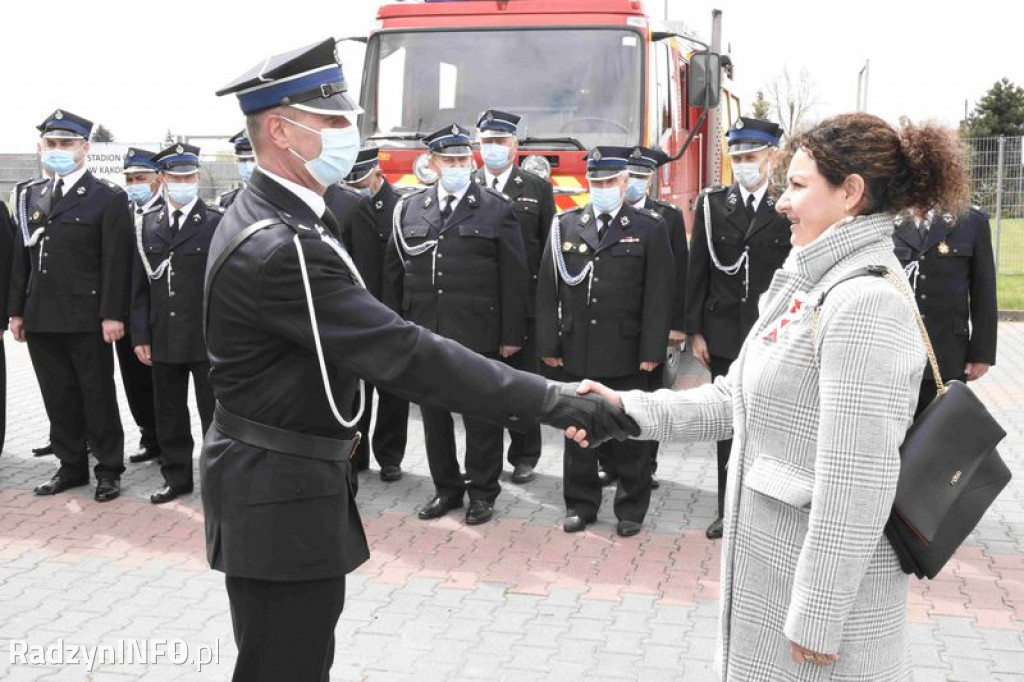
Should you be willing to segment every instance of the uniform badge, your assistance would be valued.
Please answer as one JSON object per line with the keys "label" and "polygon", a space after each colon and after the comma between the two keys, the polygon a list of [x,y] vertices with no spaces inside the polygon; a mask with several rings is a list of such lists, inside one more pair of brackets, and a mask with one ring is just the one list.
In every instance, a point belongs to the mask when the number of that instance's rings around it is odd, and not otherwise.
{"label": "uniform badge", "polygon": [[627,227],[630,223],[630,219],[626,216],[622,216],[620,220],[620,224],[624,227]]}
{"label": "uniform badge", "polygon": [[77,192],[79,196],[85,195],[86,191],[85,187],[78,187]]}
{"label": "uniform badge", "polygon": [[459,135],[459,129],[457,124],[453,124],[451,131],[452,135]]}
{"label": "uniform badge", "polygon": [[176,146],[175,150],[177,154],[183,154],[184,152],[184,147],[180,144]]}
{"label": "uniform badge", "polygon": [[642,153],[639,147],[638,147],[633,150],[631,157],[634,159],[638,159],[642,158]]}
{"label": "uniform badge", "polygon": [[731,206],[735,206],[738,200],[738,198],[736,194],[732,193],[731,192],[727,199],[727,203]]}
{"label": "uniform badge", "polygon": [[201,222],[201,217],[199,214],[195,214],[192,219],[194,223],[198,223],[197,224]]}
{"label": "uniform badge", "polygon": [[594,161],[599,161],[603,158],[599,150],[594,150],[591,157]]}
{"label": "uniform badge", "polygon": [[133,149],[129,149],[126,155],[128,159],[134,156],[135,154],[135,150]]}
{"label": "uniform badge", "polygon": [[475,195],[471,195],[467,197],[467,203],[470,205],[475,205],[477,202]]}
{"label": "uniform badge", "polygon": [[942,218],[946,223],[950,225],[954,223],[953,222],[954,218],[952,214],[948,213],[943,213]]}
{"label": "uniform badge", "polygon": [[587,253],[588,249],[587,245],[583,243],[581,243],[578,248],[579,253],[583,254]]}
{"label": "uniform badge", "polygon": [[34,221],[38,221],[41,217],[41,212],[37,210],[32,214],[31,219]]}
{"label": "uniform badge", "polygon": [[378,210],[382,210],[383,206],[383,202],[379,200],[375,203],[375,208]]}
{"label": "uniform badge", "polygon": [[588,214],[584,214],[580,220],[581,224],[585,225],[589,223],[591,216]]}
{"label": "uniform badge", "polygon": [[429,207],[432,203],[432,201],[431,197],[427,196],[424,201],[423,204],[424,208],[425,208]]}
{"label": "uniform badge", "polygon": [[513,180],[513,182],[517,185],[522,185],[523,182],[521,177],[520,176],[516,176]]}
{"label": "uniform badge", "polygon": [[774,207],[775,203],[775,199],[771,196],[767,196],[766,198],[766,202],[769,208]]}
{"label": "uniform badge", "polygon": [[734,126],[735,129],[739,130],[743,129],[745,125],[742,119],[743,118],[738,118]]}
{"label": "uniform badge", "polygon": [[937,249],[940,254],[944,255],[948,255],[950,252],[950,247],[944,238],[938,245]]}
{"label": "uniform badge", "polygon": [[59,120],[63,119],[64,115],[62,111],[58,109],[58,110],[55,111],[54,118]]}
{"label": "uniform badge", "polygon": [[485,117],[485,121],[490,122],[494,119],[492,111],[488,111]]}
{"label": "uniform badge", "polygon": [[562,248],[563,252],[569,252],[573,250],[573,245],[571,242],[567,241],[563,243]]}
{"label": "uniform badge", "polygon": [[624,244],[629,243],[638,243],[641,241],[639,237],[624,237],[618,242]]}

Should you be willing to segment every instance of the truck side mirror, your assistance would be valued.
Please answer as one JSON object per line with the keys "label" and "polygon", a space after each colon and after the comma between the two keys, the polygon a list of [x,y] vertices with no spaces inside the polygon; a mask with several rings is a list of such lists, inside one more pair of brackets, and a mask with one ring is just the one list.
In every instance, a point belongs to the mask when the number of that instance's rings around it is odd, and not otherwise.
{"label": "truck side mirror", "polygon": [[719,54],[707,51],[697,51],[692,54],[690,61],[690,71],[688,81],[688,102],[690,106],[697,108],[715,108],[719,104],[721,89],[721,77],[722,59]]}

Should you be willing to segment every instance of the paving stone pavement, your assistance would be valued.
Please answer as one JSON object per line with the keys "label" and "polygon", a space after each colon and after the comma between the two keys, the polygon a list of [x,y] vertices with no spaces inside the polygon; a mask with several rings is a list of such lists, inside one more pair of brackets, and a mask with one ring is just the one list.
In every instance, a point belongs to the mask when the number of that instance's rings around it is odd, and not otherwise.
{"label": "paving stone pavement", "polygon": [[[598,523],[585,533],[570,535],[561,532],[561,435],[547,429],[538,480],[520,487],[504,480],[495,520],[482,526],[466,527],[457,513],[433,522],[418,521],[412,512],[432,495],[418,414],[414,411],[403,480],[382,484],[374,470],[362,476],[358,499],[372,548],[372,558],[349,578],[347,604],[337,630],[337,653],[331,680],[710,680],[717,614],[719,553],[702,533],[714,514],[715,469],[712,444],[664,446],[659,457],[662,488],[654,493],[647,524],[638,536],[626,539],[615,536],[609,489]],[[6,446],[0,462],[0,680],[42,680],[229,680],[235,654],[223,577],[206,569],[199,494],[156,508],[147,497],[161,483],[158,466],[128,465],[121,499],[102,505],[92,502],[92,488],[80,488],[52,498],[34,497],[31,488],[54,472],[54,458],[33,459],[29,450],[46,440],[47,422],[25,347],[8,340],[8,414]],[[1002,323],[999,364],[976,388],[1009,433],[1000,451],[1017,477],[942,575],[933,582],[914,582],[908,612],[914,681],[1024,681],[1024,347],[1024,323]],[[202,668],[175,664],[165,655],[113,664],[115,647],[167,647],[184,658],[217,653],[217,661]],[[90,671],[85,663],[57,662],[57,646],[109,648]],[[41,665],[12,662],[11,656],[26,647],[54,647]],[[705,381],[706,375],[689,362],[678,385],[686,387]],[[122,417],[130,446],[138,435],[122,397]]]}

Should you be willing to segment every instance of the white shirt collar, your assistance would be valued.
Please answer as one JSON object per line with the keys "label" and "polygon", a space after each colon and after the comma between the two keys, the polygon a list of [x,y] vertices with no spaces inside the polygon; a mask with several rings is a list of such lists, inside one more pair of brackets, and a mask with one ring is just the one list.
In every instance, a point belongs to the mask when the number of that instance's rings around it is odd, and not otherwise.
{"label": "white shirt collar", "polygon": [[454,193],[450,193],[446,191],[440,181],[436,184],[438,195],[439,207],[442,211],[449,195],[454,196],[454,201],[452,204],[452,211],[456,208],[470,187],[468,185],[459,192]]}
{"label": "white shirt collar", "polygon": [[754,199],[754,210],[756,211],[759,207],[762,200],[767,190],[769,183],[766,182],[762,187],[752,193],[741,185],[739,184],[742,200],[745,207],[749,196],[753,193]]}
{"label": "white shirt collar", "polygon": [[63,194],[66,196],[70,191],[79,181],[88,169],[83,162],[82,166],[75,170],[65,176],[56,176],[52,183],[52,189],[56,189],[56,183],[58,178],[63,180]]}
{"label": "white shirt collar", "polygon": [[[491,173],[489,169],[484,168],[485,182],[486,186],[496,189],[499,191],[503,191],[505,186],[508,181],[512,171],[514,164],[510,164],[508,168],[497,176]],[[494,187],[493,182],[496,177],[498,181],[497,187]]]}
{"label": "white shirt collar", "polygon": [[259,166],[261,172],[295,195],[312,210],[318,218],[322,218],[326,210],[326,203],[323,197],[312,190],[296,183],[279,176]]}
{"label": "white shirt collar", "polygon": [[169,225],[173,222],[173,212],[180,210],[182,214],[181,221],[179,225],[179,229],[184,229],[187,217],[191,214],[199,200],[198,196],[180,208],[177,208],[168,200],[166,205]]}
{"label": "white shirt collar", "polygon": [[639,209],[644,208],[646,203],[646,194],[645,196],[641,198],[638,202],[634,202],[632,205],[634,208]]}
{"label": "white shirt collar", "polygon": [[[622,209],[625,204],[621,203],[614,211],[609,212],[610,218],[608,225],[609,226],[614,222],[618,214]],[[595,218],[599,218],[602,213],[599,212],[591,205]]]}

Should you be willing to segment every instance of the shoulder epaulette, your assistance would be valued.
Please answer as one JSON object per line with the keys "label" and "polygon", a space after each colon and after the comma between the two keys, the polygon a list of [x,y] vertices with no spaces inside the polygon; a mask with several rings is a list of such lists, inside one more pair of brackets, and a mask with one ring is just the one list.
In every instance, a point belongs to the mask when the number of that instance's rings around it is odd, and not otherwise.
{"label": "shoulder epaulette", "polygon": [[636,212],[647,217],[658,220],[664,220],[664,218],[657,212],[647,208],[643,207],[635,208],[634,209]]}
{"label": "shoulder epaulette", "polygon": [[582,206],[575,206],[575,207],[563,210],[558,211],[557,215],[566,215],[571,213],[580,212],[586,207]]}
{"label": "shoulder epaulette", "polygon": [[207,210],[223,215],[225,209],[218,205],[205,202]]}
{"label": "shoulder epaulette", "polygon": [[714,185],[705,188],[702,190],[698,198],[698,199],[702,198],[705,194],[711,194],[725,191],[729,189],[729,186],[725,185]]}
{"label": "shoulder epaulette", "polygon": [[991,217],[981,206],[977,205],[970,205],[969,210],[978,214],[987,220]]}
{"label": "shoulder epaulette", "polygon": [[664,201],[654,197],[649,197],[652,202],[663,207],[669,208],[676,211],[680,211],[677,205]]}
{"label": "shoulder epaulette", "polygon": [[507,203],[511,201],[507,195],[493,188],[482,185],[480,185],[480,188],[488,192],[492,195],[500,198]]}

